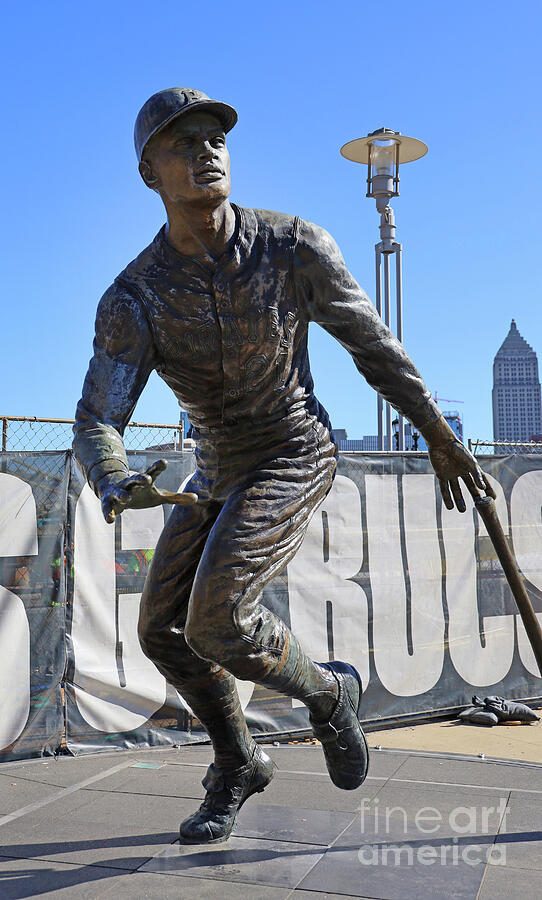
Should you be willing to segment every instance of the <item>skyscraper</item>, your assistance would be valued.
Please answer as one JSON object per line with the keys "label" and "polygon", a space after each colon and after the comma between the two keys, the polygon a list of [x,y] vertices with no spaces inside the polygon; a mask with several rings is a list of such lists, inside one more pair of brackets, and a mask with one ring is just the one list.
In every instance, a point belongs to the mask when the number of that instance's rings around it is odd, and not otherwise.
{"label": "skyscraper", "polygon": [[494,359],[493,374],[493,418],[494,440],[515,441],[524,442],[541,433],[541,394],[536,353],[520,334],[513,319],[509,332]]}

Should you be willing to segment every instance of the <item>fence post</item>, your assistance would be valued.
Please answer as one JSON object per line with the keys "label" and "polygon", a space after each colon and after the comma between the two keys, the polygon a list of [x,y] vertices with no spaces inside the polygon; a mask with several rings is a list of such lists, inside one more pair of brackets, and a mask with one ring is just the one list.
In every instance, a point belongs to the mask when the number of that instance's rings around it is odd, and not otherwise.
{"label": "fence post", "polygon": [[7,451],[8,427],[8,421],[7,417],[3,417],[2,422],[2,453]]}

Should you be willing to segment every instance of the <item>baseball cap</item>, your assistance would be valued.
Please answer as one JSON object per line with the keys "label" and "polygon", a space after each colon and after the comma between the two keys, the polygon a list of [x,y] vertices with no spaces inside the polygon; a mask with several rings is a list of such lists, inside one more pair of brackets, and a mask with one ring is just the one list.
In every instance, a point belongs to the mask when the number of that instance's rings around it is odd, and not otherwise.
{"label": "baseball cap", "polygon": [[215,115],[222,123],[226,133],[236,124],[238,118],[236,110],[232,107],[222,102],[213,100],[201,91],[183,87],[175,87],[154,93],[146,102],[138,113],[134,129],[134,141],[136,153],[140,162],[145,146],[151,137],[159,132],[176,117],[191,110],[198,109]]}

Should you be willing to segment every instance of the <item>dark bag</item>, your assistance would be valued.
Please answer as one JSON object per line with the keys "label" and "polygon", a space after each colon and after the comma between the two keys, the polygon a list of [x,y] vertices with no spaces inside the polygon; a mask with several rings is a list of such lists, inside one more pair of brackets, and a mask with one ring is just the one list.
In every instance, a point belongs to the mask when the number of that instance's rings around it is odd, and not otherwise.
{"label": "dark bag", "polygon": [[489,696],[484,699],[484,707],[496,715],[499,722],[515,721],[526,722],[540,721],[538,715],[530,708],[525,704],[496,696]]}
{"label": "dark bag", "polygon": [[458,717],[461,721],[472,724],[482,725],[489,727],[499,723],[496,714],[478,706],[472,706],[474,707],[469,707],[459,713]]}

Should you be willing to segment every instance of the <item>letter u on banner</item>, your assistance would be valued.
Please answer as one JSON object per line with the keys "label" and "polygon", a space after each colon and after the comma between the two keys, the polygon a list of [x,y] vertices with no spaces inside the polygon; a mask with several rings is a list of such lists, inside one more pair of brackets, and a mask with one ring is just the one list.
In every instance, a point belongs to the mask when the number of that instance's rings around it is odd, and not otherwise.
{"label": "letter u on banner", "polygon": [[[23,602],[18,596],[0,585],[0,749],[8,746],[19,737],[27,721],[30,708],[30,633],[28,620]],[[31,486],[14,475],[0,473],[0,557],[33,556],[38,554],[36,508]]]}

